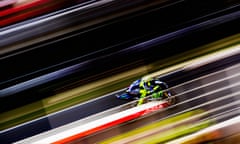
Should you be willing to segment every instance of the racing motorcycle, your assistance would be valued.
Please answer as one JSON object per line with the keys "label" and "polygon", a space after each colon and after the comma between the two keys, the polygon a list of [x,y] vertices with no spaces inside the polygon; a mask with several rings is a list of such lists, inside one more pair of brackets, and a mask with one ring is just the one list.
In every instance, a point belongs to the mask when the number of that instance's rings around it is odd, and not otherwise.
{"label": "racing motorcycle", "polygon": [[[164,82],[160,81],[159,79],[155,78],[154,80],[155,84],[160,85],[158,86],[162,89],[152,90],[144,99],[144,103],[151,101],[159,101],[164,100],[168,102],[171,105],[175,103],[175,98],[172,93],[168,89],[168,85]],[[140,92],[140,84],[143,80],[144,79],[139,79],[135,81],[128,87],[126,89],[122,94],[118,95],[116,95],[117,99],[126,100],[130,100],[128,101],[135,100],[139,100],[141,95]]]}

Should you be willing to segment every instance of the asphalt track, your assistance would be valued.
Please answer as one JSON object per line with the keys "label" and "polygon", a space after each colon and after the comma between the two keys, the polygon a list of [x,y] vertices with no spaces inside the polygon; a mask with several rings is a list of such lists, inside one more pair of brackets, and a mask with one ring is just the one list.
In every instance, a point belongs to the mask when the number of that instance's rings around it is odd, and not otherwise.
{"label": "asphalt track", "polygon": [[[169,89],[176,94],[178,103],[184,102],[180,105],[177,105],[170,109],[157,116],[157,120],[168,115],[174,114],[186,109],[205,103],[209,101],[223,96],[230,95],[235,92],[239,89],[239,84],[236,82],[239,81],[239,76],[234,74],[238,74],[239,69],[238,67],[231,69],[228,67],[238,64],[240,59],[238,54],[207,64],[197,68],[198,69],[182,70],[180,69],[174,72],[169,75],[164,75],[160,77],[169,84],[171,88]],[[118,90],[120,91],[103,96],[99,98],[61,111],[18,126],[16,127],[1,131],[1,137],[0,139],[2,143],[8,143],[20,140],[40,133],[69,123],[106,110],[123,104],[129,101],[116,100],[115,95],[123,92],[123,90]],[[220,107],[228,103],[235,101],[239,97],[234,96],[227,99],[222,102],[219,102],[213,105],[208,105],[209,110],[213,107]],[[187,101],[194,97],[198,98],[191,101]],[[144,119],[137,123],[144,123]],[[183,83],[189,81],[191,83]],[[217,74],[210,74],[215,72]],[[191,82],[194,78],[195,80]],[[136,127],[135,125],[132,127]],[[130,126],[127,128],[131,128]],[[223,71],[221,70],[226,69]]]}

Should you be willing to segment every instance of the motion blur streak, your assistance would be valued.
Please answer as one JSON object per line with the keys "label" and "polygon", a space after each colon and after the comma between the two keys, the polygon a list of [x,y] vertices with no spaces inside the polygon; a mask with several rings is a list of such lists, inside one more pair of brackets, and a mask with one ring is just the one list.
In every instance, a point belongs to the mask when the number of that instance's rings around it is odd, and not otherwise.
{"label": "motion blur streak", "polygon": [[198,67],[202,66],[208,63],[209,63],[222,59],[235,55],[240,53],[240,44],[238,44],[232,47],[235,47],[231,49],[232,48],[225,50],[219,51],[214,54],[205,55],[205,56],[191,64],[186,66],[185,68],[188,69],[194,69]]}
{"label": "motion blur streak", "polygon": [[[237,115],[240,107],[233,109],[230,111],[226,111],[226,112],[214,115],[217,111],[221,111],[225,109],[220,107],[221,108],[216,108],[209,111],[205,111],[201,109],[191,110],[184,113],[176,113],[175,115],[171,115],[167,117],[164,119],[152,123],[145,126],[116,136],[101,142],[99,143],[104,144],[116,144],[131,143],[134,141],[138,141],[149,136],[153,136],[151,135],[157,134],[158,140],[157,142],[165,141],[171,139],[190,133],[197,131],[200,129],[206,128],[206,126],[210,126],[223,119],[229,117]],[[236,102],[238,103],[232,104],[228,104],[224,107],[230,107],[234,105],[239,105],[240,101]],[[200,127],[196,129],[193,128],[198,125],[205,124],[203,123],[207,124],[203,127]],[[178,128],[181,128],[182,134],[179,130],[178,134],[175,130]],[[148,141],[152,141],[151,137],[150,139],[145,143],[151,143]],[[190,128],[190,126],[194,130],[186,130]],[[183,127],[187,127],[188,128],[183,128]],[[174,133],[178,135],[173,134]],[[161,137],[161,141],[160,140]]]}
{"label": "motion blur streak", "polygon": [[[177,144],[175,143],[182,144],[191,144],[202,143],[210,141],[214,144],[216,142],[212,141],[214,140],[222,138],[236,134],[240,132],[240,116],[237,116],[237,117],[227,120],[221,123],[217,124],[213,126],[200,131],[194,134],[178,139],[171,142],[166,143],[169,144]],[[239,141],[235,141],[233,142],[237,142]],[[221,143],[221,142],[222,141],[218,142]]]}
{"label": "motion blur streak", "polygon": [[[181,69],[184,71],[193,70],[191,69],[196,69],[199,67],[209,63],[223,59],[231,56],[236,55],[240,53],[240,48],[239,39],[236,41],[238,41],[236,45],[230,46],[226,48],[224,48],[224,47],[215,52],[209,54],[203,55],[205,56],[198,57],[188,61],[185,61],[179,64],[172,66],[174,67],[167,68],[161,71],[161,73],[160,73],[157,71],[145,76],[146,77],[154,77],[158,76],[163,73],[169,73],[169,71],[172,71],[177,69]],[[171,72],[170,73],[171,75]]]}
{"label": "motion blur streak", "polygon": [[[223,69],[225,70],[218,71],[214,73],[212,73],[208,75],[203,76],[198,78],[181,84],[170,88],[164,91],[170,90],[171,91],[176,91],[177,89],[177,88],[185,86],[183,85],[188,85],[195,82],[206,79],[210,77],[216,76],[224,72],[240,68],[240,63],[229,68]],[[219,83],[236,78],[239,78],[240,74],[238,73],[231,75],[227,77],[213,81],[203,85],[187,90],[187,89],[183,92],[177,93],[175,96],[177,97],[188,93],[191,92],[195,91],[199,89],[208,87],[212,85],[217,85]],[[212,94],[210,93],[215,93],[217,91],[221,91],[225,89],[233,87],[238,85],[238,83],[230,85],[220,88],[212,86],[217,90],[212,89],[207,93],[205,93],[205,95]]]}
{"label": "motion blur streak", "polygon": [[87,62],[79,64],[73,66],[56,71],[48,74],[46,74],[42,76],[29,80],[25,82],[20,83],[10,87],[3,89],[0,90],[0,98],[3,97],[5,97],[19,92],[29,88],[37,86],[42,84],[56,79],[56,78],[60,78],[75,72],[77,70],[83,65],[87,63]]}

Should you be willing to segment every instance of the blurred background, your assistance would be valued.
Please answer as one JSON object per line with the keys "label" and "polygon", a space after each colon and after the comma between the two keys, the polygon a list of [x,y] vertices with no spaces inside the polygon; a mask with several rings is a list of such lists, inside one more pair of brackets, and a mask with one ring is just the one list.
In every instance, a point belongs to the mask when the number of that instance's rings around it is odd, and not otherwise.
{"label": "blurred background", "polygon": [[[82,143],[86,144],[99,143],[211,143],[217,144],[236,143],[240,140],[239,97],[240,27],[240,21],[239,0],[220,0],[216,1],[194,0],[90,0],[0,0],[0,25],[1,29],[0,56],[1,73],[0,78],[0,143]],[[121,95],[131,83],[143,77],[156,77],[168,84],[168,89],[176,100],[174,104],[169,104],[164,101],[146,103],[139,107],[134,105],[137,100],[120,100],[115,97]]]}

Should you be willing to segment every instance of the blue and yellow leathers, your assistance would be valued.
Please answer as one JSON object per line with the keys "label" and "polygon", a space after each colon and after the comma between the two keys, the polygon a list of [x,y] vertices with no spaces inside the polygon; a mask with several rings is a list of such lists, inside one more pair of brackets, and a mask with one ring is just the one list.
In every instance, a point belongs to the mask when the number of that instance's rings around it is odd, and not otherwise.
{"label": "blue and yellow leathers", "polygon": [[159,84],[156,83],[156,80],[152,79],[147,79],[149,80],[142,80],[139,85],[140,89],[140,96],[138,102],[137,106],[138,105],[139,105],[143,104],[144,100],[145,97],[149,95],[152,95],[152,98],[159,98],[163,96],[163,92],[162,89]]}

